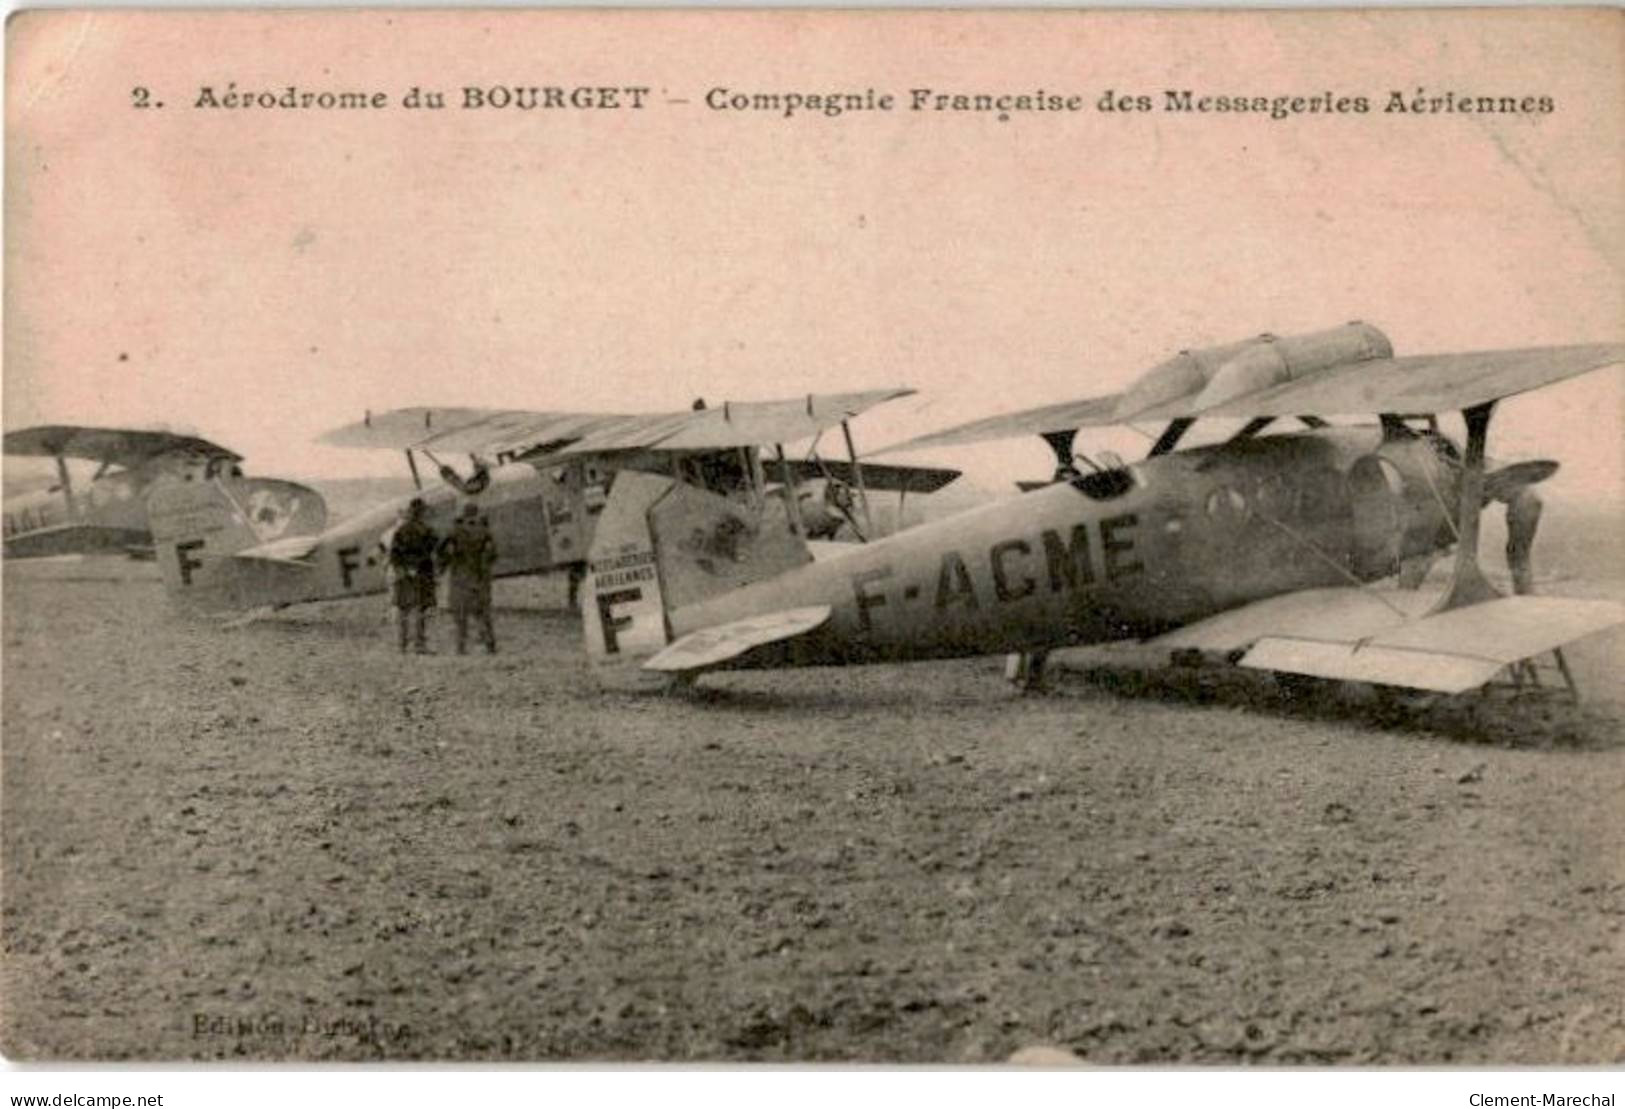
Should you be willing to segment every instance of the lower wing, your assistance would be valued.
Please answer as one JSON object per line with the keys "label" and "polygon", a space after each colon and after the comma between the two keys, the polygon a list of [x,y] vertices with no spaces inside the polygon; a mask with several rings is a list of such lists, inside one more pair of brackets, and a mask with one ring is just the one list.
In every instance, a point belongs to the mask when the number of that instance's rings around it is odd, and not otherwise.
{"label": "lower wing", "polygon": [[4,557],[19,559],[59,556],[73,554],[116,554],[151,546],[151,534],[145,530],[80,523],[70,523],[9,535],[4,540]]}
{"label": "lower wing", "polygon": [[1352,589],[1318,589],[1266,599],[1196,623],[1151,641],[1154,645],[1210,651],[1245,651],[1238,663],[1251,668],[1459,694],[1487,683],[1503,668],[1624,622],[1625,606],[1606,601],[1528,595],[1503,597],[1430,615],[1425,613],[1433,596],[1413,592]]}

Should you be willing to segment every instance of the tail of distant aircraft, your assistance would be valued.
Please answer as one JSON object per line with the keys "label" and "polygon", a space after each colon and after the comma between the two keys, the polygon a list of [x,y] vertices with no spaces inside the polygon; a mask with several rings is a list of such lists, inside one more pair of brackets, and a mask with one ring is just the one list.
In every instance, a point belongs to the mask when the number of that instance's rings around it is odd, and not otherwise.
{"label": "tail of distant aircraft", "polygon": [[582,608],[588,654],[602,683],[634,689],[656,688],[668,680],[664,675],[642,671],[641,664],[667,646],[671,639],[671,613],[689,605],[806,564],[812,557],[803,539],[785,527],[786,518],[680,482],[639,472],[625,471],[617,476],[607,505],[597,524]]}
{"label": "tail of distant aircraft", "polygon": [[189,481],[163,481],[154,485],[148,495],[148,512],[157,559],[167,590],[179,600],[204,608],[247,608],[273,602],[278,591],[275,579],[298,567],[298,558],[326,525],[326,504],[320,494],[306,486],[271,478],[219,478]]}

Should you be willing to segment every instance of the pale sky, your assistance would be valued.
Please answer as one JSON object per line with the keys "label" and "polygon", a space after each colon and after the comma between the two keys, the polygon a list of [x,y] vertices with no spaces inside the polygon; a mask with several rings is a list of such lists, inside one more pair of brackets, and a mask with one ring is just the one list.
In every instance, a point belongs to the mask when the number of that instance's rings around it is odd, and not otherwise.
{"label": "pale sky", "polygon": [[[305,477],[399,470],[399,458],[313,447],[312,438],[371,409],[429,403],[620,412],[686,408],[693,397],[749,399],[905,383],[922,392],[854,426],[864,449],[1000,411],[1111,392],[1180,348],[1366,320],[1384,329],[1400,353],[1625,340],[1625,25],[1617,12],[1122,13],[190,12],[25,14],[8,24],[4,426],[51,422],[195,429],[247,455],[251,472]],[[1569,490],[1619,499],[1625,486],[1622,373],[1611,370],[1502,405],[1493,450],[1562,458]],[[1366,96],[1367,114],[1295,116],[1098,112],[1103,93],[1207,95]],[[462,86],[632,85],[652,89],[643,111],[461,111]],[[891,91],[896,110],[835,117],[707,109],[711,88],[761,92]],[[379,112],[193,109],[201,85],[242,90],[385,91],[392,106]],[[1081,95],[1084,111],[994,114],[908,111],[909,90]],[[1385,114],[1390,90],[1552,97],[1550,114]],[[1049,456],[1036,442],[941,454],[984,478],[1044,476]],[[436,113],[395,107],[413,84],[446,90],[451,106]],[[1119,431],[1079,440],[1138,456],[1144,440]],[[133,108],[135,85],[166,106]]]}

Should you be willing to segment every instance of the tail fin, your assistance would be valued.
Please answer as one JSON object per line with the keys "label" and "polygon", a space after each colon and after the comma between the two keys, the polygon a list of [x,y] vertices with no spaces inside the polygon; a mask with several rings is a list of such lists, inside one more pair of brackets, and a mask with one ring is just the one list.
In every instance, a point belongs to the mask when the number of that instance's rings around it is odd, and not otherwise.
{"label": "tail fin", "polygon": [[582,607],[588,655],[602,684],[633,688],[656,688],[667,679],[641,670],[641,665],[671,642],[671,612],[812,561],[805,542],[787,528],[787,517],[662,477],[626,470],[616,476],[608,504],[597,522],[589,557],[588,590]]}
{"label": "tail fin", "polygon": [[278,572],[261,561],[237,559],[238,554],[271,543],[319,533],[326,523],[326,502],[313,489],[282,480],[254,478],[233,480],[163,481],[148,492],[147,507],[156,555],[167,591],[178,600],[204,608],[249,608],[268,603],[275,593],[273,583],[261,579]]}

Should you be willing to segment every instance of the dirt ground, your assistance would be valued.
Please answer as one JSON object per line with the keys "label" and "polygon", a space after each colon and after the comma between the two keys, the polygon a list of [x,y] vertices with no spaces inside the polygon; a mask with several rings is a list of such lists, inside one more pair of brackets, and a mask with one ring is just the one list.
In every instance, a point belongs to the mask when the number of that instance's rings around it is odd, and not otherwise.
{"label": "dirt ground", "polygon": [[378,601],[321,605],[233,629],[174,616],[145,569],[82,573],[58,565],[4,570],[3,1049],[13,1059],[815,1060],[983,1063],[1035,1042],[1062,1045],[1092,1063],[1581,1063],[1625,1061],[1625,712],[1616,700],[1619,636],[1573,649],[1592,700],[1582,708],[1473,699],[1396,710],[1355,689],[1329,688],[1287,701],[1268,678],[1098,666],[1060,676],[1051,695],[1022,698],[1003,686],[997,660],[707,679],[694,699],[599,695],[588,680],[576,619],[560,609],[557,582],[503,584],[499,657],[397,656]]}

